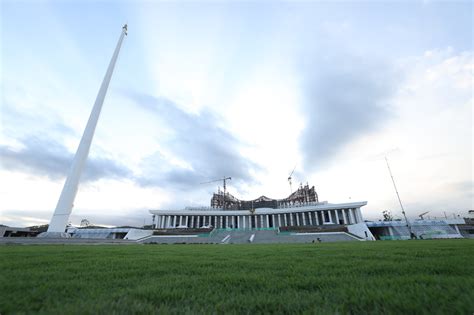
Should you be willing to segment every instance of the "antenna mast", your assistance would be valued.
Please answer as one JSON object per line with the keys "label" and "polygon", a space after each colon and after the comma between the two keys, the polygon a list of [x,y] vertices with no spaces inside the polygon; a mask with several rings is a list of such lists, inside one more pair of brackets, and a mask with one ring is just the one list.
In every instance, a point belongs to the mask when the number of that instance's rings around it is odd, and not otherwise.
{"label": "antenna mast", "polygon": [[392,181],[397,197],[402,211],[402,213],[405,219],[407,228],[408,228],[410,234],[410,238],[412,238],[413,233],[405,212],[403,205],[400,198],[399,193],[396,186],[395,181],[390,168],[387,157],[385,157],[385,158],[387,165]]}
{"label": "antenna mast", "polygon": [[84,131],[65,182],[47,231],[46,233],[42,233],[42,237],[62,237],[66,229],[72,210],[74,201],[79,187],[80,179],[88,157],[91,145],[95,132],[98,121],[107,91],[121,47],[124,38],[127,34],[128,28],[126,23],[122,28],[122,31],[113,54],[101,85]]}

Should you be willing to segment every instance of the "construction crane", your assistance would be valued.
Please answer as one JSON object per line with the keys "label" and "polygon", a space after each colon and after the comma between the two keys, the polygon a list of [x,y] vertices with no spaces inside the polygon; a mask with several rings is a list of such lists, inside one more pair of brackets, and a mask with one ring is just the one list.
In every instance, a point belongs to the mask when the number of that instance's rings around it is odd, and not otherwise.
{"label": "construction crane", "polygon": [[387,157],[385,157],[386,162],[393,184],[398,200],[401,207],[402,213],[405,219],[407,228],[408,228],[410,234],[410,238],[413,238],[414,234],[412,230],[411,226],[406,216],[406,214],[403,206],[395,183],[394,178],[391,171],[388,161]]}
{"label": "construction crane", "polygon": [[292,189],[292,176],[296,168],[296,164],[295,166],[290,174],[288,178],[288,180],[290,187],[290,194],[294,193],[293,192]]}
{"label": "construction crane", "polygon": [[420,218],[421,220],[425,219],[422,217],[431,211],[427,211],[417,216],[421,217]]}
{"label": "construction crane", "polygon": [[199,183],[202,184],[207,184],[220,181],[223,181],[223,199],[222,201],[224,211],[226,207],[225,201],[226,191],[226,181],[233,179],[230,177],[226,177],[224,176],[223,178],[212,180],[207,182]]}

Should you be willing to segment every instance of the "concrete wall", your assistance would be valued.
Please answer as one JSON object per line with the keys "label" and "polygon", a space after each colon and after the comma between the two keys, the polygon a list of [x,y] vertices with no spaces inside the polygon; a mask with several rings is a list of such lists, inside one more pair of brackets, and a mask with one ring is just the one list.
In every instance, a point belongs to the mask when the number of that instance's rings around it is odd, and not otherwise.
{"label": "concrete wall", "polygon": [[375,240],[375,238],[367,226],[366,223],[358,223],[356,224],[348,225],[347,228],[349,232],[365,240]]}
{"label": "concrete wall", "polygon": [[130,230],[124,238],[124,239],[133,240],[137,240],[145,237],[150,236],[153,234],[153,230],[148,230],[134,229],[130,229]]}

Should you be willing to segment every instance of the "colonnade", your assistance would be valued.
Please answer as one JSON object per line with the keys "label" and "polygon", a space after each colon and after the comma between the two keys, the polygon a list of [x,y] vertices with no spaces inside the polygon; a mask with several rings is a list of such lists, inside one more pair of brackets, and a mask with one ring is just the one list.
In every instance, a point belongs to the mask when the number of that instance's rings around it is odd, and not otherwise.
{"label": "colonnade", "polygon": [[360,208],[350,208],[346,209],[324,210],[267,214],[262,214],[230,215],[225,214],[215,215],[205,215],[205,212],[191,215],[176,215],[170,214],[156,215],[154,224],[156,228],[190,228],[211,227],[222,229],[245,229],[268,228],[276,228],[286,226],[314,226],[326,224],[353,224],[363,222],[363,220]]}

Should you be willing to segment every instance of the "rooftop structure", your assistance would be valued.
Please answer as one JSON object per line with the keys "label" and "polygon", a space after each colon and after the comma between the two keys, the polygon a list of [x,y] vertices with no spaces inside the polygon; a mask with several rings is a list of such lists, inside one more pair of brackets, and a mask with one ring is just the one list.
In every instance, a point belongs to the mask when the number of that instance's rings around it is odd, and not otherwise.
{"label": "rooftop structure", "polygon": [[318,203],[318,195],[313,185],[310,189],[308,184],[304,186],[301,184],[297,191],[293,192],[290,196],[284,199],[272,199],[265,196],[261,196],[257,199],[246,201],[238,199],[229,193],[224,191],[219,191],[213,194],[211,201],[211,208],[229,210],[247,210],[259,208],[271,208],[275,209],[284,206],[284,207],[293,206],[310,203]]}

